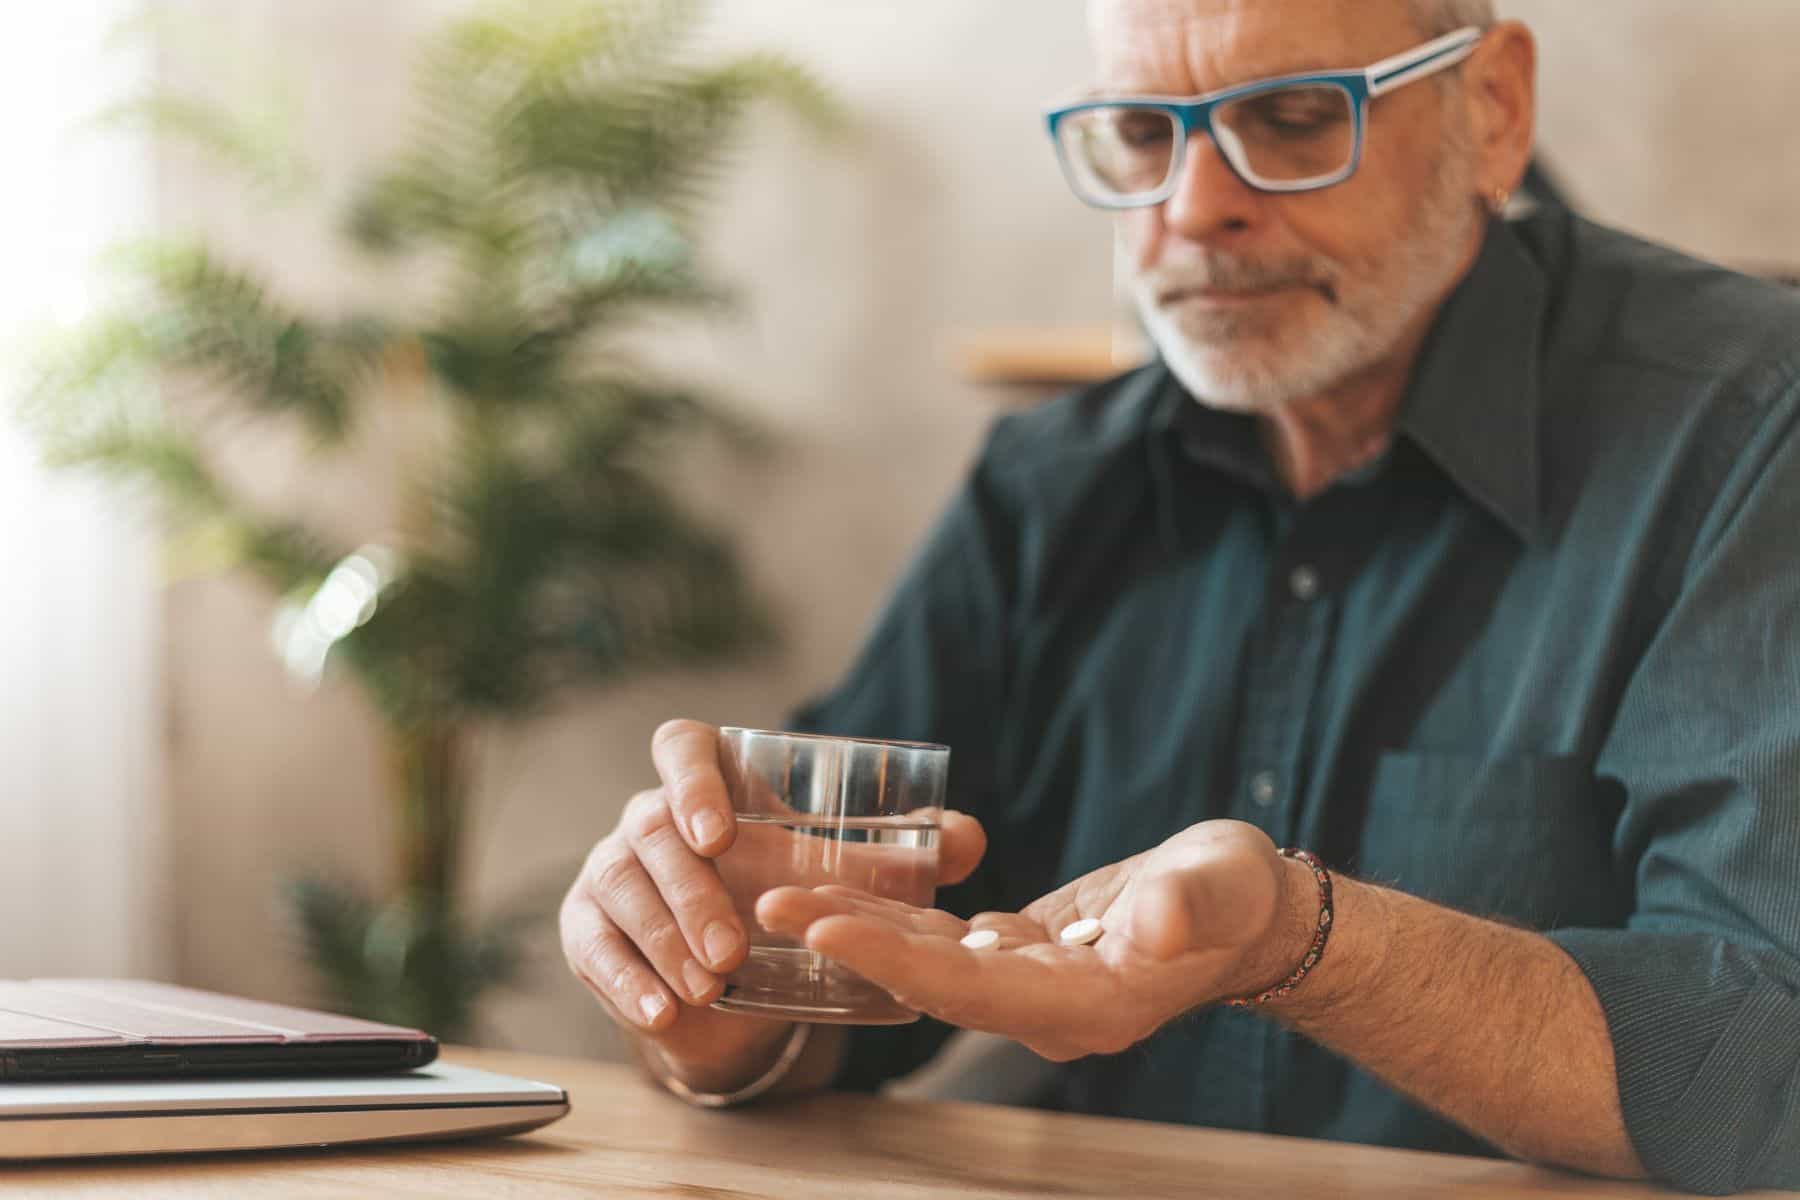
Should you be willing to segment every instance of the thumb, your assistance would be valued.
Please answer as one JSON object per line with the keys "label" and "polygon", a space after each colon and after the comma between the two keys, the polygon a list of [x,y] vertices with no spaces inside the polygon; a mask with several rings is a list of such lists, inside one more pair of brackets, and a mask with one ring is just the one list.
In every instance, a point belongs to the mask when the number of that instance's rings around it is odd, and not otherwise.
{"label": "thumb", "polygon": [[985,853],[987,846],[987,836],[980,822],[967,814],[946,810],[942,814],[940,821],[940,833],[938,882],[941,887],[962,882],[975,870]]}
{"label": "thumb", "polygon": [[1256,855],[1247,857],[1234,838],[1178,836],[1150,855],[1137,882],[1128,920],[1128,937],[1147,954],[1166,961],[1194,951],[1234,949],[1254,940],[1269,921],[1279,884],[1278,875]]}
{"label": "thumb", "polygon": [[1188,872],[1180,870],[1161,870],[1138,881],[1128,917],[1127,936],[1132,943],[1153,958],[1165,961],[1174,959],[1198,947],[1204,932],[1205,917],[1192,893],[1194,881],[1187,878]]}

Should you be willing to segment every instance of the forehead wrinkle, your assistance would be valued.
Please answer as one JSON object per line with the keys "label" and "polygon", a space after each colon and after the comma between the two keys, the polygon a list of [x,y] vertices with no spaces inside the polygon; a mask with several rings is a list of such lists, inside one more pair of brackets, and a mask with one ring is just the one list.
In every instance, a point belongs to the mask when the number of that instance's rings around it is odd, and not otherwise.
{"label": "forehead wrinkle", "polygon": [[1417,42],[1407,5],[1376,0],[1089,0],[1090,37],[1098,60],[1100,94],[1125,92],[1198,95],[1265,78],[1323,70],[1358,69]]}

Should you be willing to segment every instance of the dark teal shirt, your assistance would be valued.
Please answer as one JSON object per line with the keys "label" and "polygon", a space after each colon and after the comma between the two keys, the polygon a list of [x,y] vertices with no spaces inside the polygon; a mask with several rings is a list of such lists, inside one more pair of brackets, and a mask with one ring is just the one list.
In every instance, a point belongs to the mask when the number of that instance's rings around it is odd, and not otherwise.
{"label": "dark teal shirt", "polygon": [[[1211,818],[1243,819],[1355,876],[1548,932],[1592,980],[1611,1027],[1626,1124],[1644,1163],[1663,1178],[1699,1191],[1800,1182],[1800,446],[1800,296],[1558,214],[1492,227],[1479,262],[1440,315],[1409,390],[1395,446],[1380,462],[1302,505],[1280,488],[1251,420],[1201,407],[1157,366],[998,423],[974,472],[889,603],[844,685],[797,719],[810,728],[951,744],[953,803],[987,823],[991,850],[973,880],[940,896],[953,911],[1014,910],[1055,886]],[[1127,1053],[1072,1063],[1060,1072],[1055,1103],[1069,1110],[1457,1152],[1492,1150],[1319,1046],[1252,1015],[1216,1010],[1184,1019]],[[843,1085],[867,1088],[923,1062],[947,1031],[928,1023],[857,1033]]]}

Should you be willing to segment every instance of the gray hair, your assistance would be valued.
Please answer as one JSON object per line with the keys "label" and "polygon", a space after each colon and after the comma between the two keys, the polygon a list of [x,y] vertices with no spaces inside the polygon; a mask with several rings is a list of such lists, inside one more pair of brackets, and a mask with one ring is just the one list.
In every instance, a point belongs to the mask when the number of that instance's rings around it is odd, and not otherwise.
{"label": "gray hair", "polygon": [[1494,0],[1410,0],[1415,22],[1426,37],[1437,37],[1468,26],[1486,29],[1497,21]]}

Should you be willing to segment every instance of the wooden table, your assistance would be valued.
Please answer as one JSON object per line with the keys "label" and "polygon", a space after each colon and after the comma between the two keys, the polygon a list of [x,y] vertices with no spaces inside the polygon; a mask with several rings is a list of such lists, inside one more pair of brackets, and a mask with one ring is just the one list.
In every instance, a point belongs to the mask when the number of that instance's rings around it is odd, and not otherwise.
{"label": "wooden table", "polygon": [[1657,1187],[1588,1180],[1511,1163],[972,1105],[832,1095],[724,1113],[696,1112],[645,1083],[630,1069],[613,1065],[458,1050],[446,1057],[477,1067],[559,1083],[569,1091],[574,1111],[563,1121],[521,1138],[472,1143],[0,1167],[0,1194],[36,1197],[469,1197],[483,1200],[584,1196],[744,1200],[876,1200],[925,1197],[1096,1198],[1206,1197],[1210,1200],[1329,1197],[1334,1200],[1668,1196]]}

